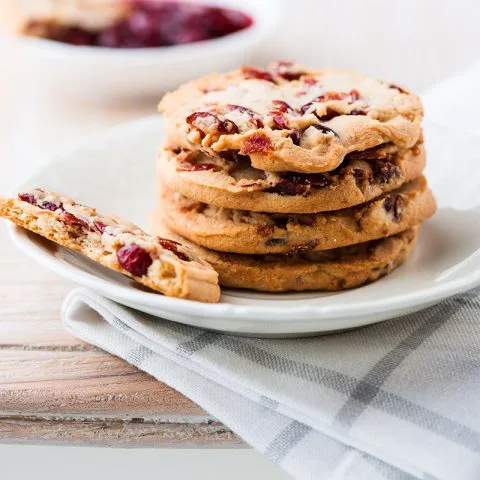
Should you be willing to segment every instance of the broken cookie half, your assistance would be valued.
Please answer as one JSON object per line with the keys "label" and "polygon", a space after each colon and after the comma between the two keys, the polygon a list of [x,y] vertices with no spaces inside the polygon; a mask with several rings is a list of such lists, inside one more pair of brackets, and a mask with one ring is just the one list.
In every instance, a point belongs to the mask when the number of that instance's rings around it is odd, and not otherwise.
{"label": "broken cookie half", "polygon": [[58,244],[81,253],[90,259],[110,269],[123,274],[156,291],[169,296],[211,303],[218,302],[220,298],[220,289],[218,283],[218,275],[211,265],[201,258],[191,249],[176,241],[148,234],[135,225],[115,217],[98,213],[95,208],[90,208],[62,195],[43,189],[35,189],[19,193],[17,198],[8,198],[0,197],[0,216],[13,222]]}

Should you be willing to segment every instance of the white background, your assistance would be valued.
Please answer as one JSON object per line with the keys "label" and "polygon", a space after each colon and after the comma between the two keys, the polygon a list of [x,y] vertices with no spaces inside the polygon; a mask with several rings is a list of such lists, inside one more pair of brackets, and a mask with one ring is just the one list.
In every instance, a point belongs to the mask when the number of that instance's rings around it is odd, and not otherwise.
{"label": "white background", "polygon": [[[346,67],[403,84],[420,93],[436,82],[480,59],[480,2],[473,0],[257,0],[270,2],[273,9],[284,9],[283,19],[276,32],[258,54],[259,62],[280,58],[294,59],[302,63],[317,66]],[[18,61],[16,53],[4,44],[0,43],[0,187],[0,194],[5,193],[35,166],[46,161],[55,153],[72,146],[82,137],[124,120],[155,111],[155,105],[132,103],[125,105],[96,106],[57,98],[48,86],[37,82],[34,74]],[[134,478],[197,479],[278,479],[287,478],[252,450],[196,450],[144,450],[140,451],[104,449],[12,446],[0,446],[0,479],[5,480],[21,480],[33,478],[40,480],[113,478],[121,480]],[[478,96],[480,92],[475,90],[471,96]]]}

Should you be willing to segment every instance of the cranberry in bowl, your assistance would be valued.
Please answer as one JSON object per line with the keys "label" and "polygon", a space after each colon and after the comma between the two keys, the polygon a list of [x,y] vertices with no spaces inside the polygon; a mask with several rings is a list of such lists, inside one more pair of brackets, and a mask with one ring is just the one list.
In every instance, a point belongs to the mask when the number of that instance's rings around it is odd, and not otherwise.
{"label": "cranberry in bowl", "polygon": [[151,96],[155,97],[185,81],[212,71],[226,70],[251,61],[256,48],[270,33],[276,22],[275,16],[264,2],[253,0],[92,0],[85,1],[67,0],[56,2],[51,0],[46,2],[33,2],[9,11],[10,25],[14,25],[18,46],[26,51],[31,64],[35,64],[36,75],[46,75],[49,84],[55,88],[94,99],[103,98]]}

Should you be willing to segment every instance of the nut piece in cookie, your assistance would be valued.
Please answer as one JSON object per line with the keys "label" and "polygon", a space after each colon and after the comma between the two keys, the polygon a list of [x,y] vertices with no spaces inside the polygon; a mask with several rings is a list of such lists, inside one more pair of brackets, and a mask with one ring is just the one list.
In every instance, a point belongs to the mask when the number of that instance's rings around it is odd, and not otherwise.
{"label": "nut piece in cookie", "polygon": [[19,193],[16,199],[0,197],[0,216],[13,222],[58,244],[76,251],[110,269],[123,274],[156,291],[169,296],[207,302],[218,302],[220,297],[217,274],[209,264],[189,248],[176,241],[147,234],[134,224],[114,217],[98,213],[96,209],[85,206],[59,194],[42,189],[36,189]]}

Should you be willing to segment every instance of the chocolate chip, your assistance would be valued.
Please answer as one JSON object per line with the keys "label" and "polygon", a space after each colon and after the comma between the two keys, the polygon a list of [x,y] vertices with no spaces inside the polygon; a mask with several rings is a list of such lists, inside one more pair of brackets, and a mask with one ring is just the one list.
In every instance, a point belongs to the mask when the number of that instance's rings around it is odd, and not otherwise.
{"label": "chocolate chip", "polygon": [[319,124],[317,125],[313,125],[313,127],[325,134],[327,134],[331,133],[338,138],[340,138],[338,134],[332,129],[323,125]]}
{"label": "chocolate chip", "polygon": [[219,153],[219,156],[224,159],[229,161],[236,162],[245,161],[249,161],[249,157],[245,155],[241,155],[238,150],[229,149],[231,150],[226,150]]}
{"label": "chocolate chip", "polygon": [[265,243],[266,246],[273,246],[282,245],[288,242],[286,238],[269,238]]}
{"label": "chocolate chip", "polygon": [[390,162],[386,161],[384,162],[378,161],[373,163],[372,168],[375,180],[380,183],[388,183],[392,178],[397,177],[401,175],[399,168]]}
{"label": "chocolate chip", "polygon": [[383,204],[385,211],[393,216],[393,218],[396,222],[400,221],[404,208],[404,202],[403,198],[399,195],[388,195],[385,199]]}

